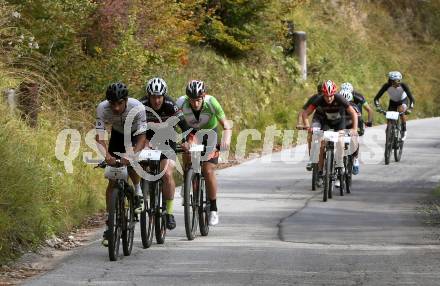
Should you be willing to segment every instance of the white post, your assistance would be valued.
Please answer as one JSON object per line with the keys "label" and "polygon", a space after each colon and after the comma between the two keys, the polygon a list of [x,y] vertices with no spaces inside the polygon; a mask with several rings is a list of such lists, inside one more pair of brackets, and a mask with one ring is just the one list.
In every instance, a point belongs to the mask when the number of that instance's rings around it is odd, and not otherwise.
{"label": "white post", "polygon": [[306,50],[306,33],[302,31],[297,31],[295,32],[294,33],[294,47],[295,55],[297,56],[301,69],[302,79],[305,80],[307,79],[307,71]]}
{"label": "white post", "polygon": [[8,105],[11,110],[15,110],[17,105],[16,100],[16,94],[14,89],[6,89],[4,92],[5,96],[7,100]]}

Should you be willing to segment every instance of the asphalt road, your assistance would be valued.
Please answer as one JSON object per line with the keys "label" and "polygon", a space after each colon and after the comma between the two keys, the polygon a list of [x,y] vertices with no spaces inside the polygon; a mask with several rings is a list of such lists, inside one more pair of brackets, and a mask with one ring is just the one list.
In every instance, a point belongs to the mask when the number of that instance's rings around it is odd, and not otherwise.
{"label": "asphalt road", "polygon": [[364,144],[362,157],[361,174],[354,178],[353,193],[342,197],[337,195],[327,203],[322,202],[321,191],[312,192],[310,186],[311,174],[305,170],[305,162],[295,164],[278,160],[282,154],[274,154],[269,164],[267,156],[241,165],[218,171],[220,191],[218,202],[220,213],[220,224],[211,229],[208,237],[198,237],[193,241],[186,240],[181,206],[176,206],[178,228],[169,232],[164,245],[154,245],[149,249],[142,249],[139,232],[137,233],[132,255],[116,262],[109,262],[106,249],[101,246],[99,240],[79,249],[51,271],[28,282],[24,285],[266,285],[440,285],[440,250],[439,229],[426,225],[420,210],[421,202],[428,199],[440,180],[440,118],[414,121],[408,123],[409,134],[405,145],[402,161],[385,166],[383,162],[383,126],[368,130],[375,140],[376,150],[369,150]]}

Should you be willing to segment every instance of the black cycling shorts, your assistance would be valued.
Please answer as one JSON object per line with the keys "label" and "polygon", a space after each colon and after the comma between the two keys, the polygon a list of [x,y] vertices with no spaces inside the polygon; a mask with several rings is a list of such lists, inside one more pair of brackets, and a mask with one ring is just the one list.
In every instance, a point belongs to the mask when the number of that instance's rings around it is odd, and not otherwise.
{"label": "black cycling shorts", "polygon": [[345,129],[346,125],[345,123],[345,119],[342,118],[338,120],[332,121],[329,120],[324,117],[323,117],[318,116],[313,118],[312,125],[313,128],[319,128],[324,131],[330,130],[332,129],[336,131],[342,130]]}
{"label": "black cycling shorts", "polygon": [[[121,157],[117,155],[113,152],[125,153],[126,151],[124,143],[124,134],[116,131],[112,129],[109,142],[108,150],[111,155],[116,158],[120,158]],[[138,136],[133,136],[133,134],[131,134],[131,142],[132,146],[135,146],[137,141]]]}
{"label": "black cycling shorts", "polygon": [[408,97],[404,98],[403,100],[399,101],[394,101],[390,100],[389,102],[388,111],[397,111],[397,108],[402,105],[405,104],[408,108]]}

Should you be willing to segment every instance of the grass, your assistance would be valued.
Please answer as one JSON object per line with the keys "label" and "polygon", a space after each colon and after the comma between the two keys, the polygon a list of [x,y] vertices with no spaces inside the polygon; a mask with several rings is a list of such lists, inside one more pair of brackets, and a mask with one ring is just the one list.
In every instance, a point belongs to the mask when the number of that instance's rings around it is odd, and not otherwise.
{"label": "grass", "polygon": [[440,198],[440,186],[434,190],[433,195],[434,196],[438,198]]}
{"label": "grass", "polygon": [[431,196],[427,199],[423,201],[422,202],[421,206],[419,209],[420,213],[423,214],[424,222],[429,225],[438,227],[440,224],[440,186],[439,186],[432,192],[432,196]]}
{"label": "grass", "polygon": [[55,158],[55,139],[59,129],[46,118],[41,118],[39,128],[35,130],[27,127],[25,123],[13,116],[2,103],[0,121],[0,152],[2,170],[0,177],[0,264],[17,255],[23,250],[37,246],[42,239],[51,234],[66,231],[78,224],[87,216],[103,208],[104,188],[105,179],[100,179],[101,174],[82,162],[79,158],[74,161],[74,174],[67,174],[62,163]]}

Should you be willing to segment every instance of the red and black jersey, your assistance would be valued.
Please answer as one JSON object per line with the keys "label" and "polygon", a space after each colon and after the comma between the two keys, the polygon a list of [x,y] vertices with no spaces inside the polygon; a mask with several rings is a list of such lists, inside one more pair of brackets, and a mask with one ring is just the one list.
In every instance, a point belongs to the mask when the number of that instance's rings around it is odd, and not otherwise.
{"label": "red and black jersey", "polygon": [[[303,110],[306,110],[318,97],[322,95],[321,93],[316,93],[318,94],[315,94],[309,98],[308,99],[304,105],[303,108]],[[315,114],[320,115],[318,116],[325,115],[321,112],[323,111],[319,108],[318,107],[315,111]]]}
{"label": "red and black jersey", "polygon": [[315,100],[310,106],[312,106],[314,110],[320,109],[326,120],[333,121],[338,121],[344,118],[345,114],[345,110],[350,106],[349,102],[345,98],[345,97],[339,94],[335,94],[334,99],[330,104],[326,102],[323,95],[318,96]]}

